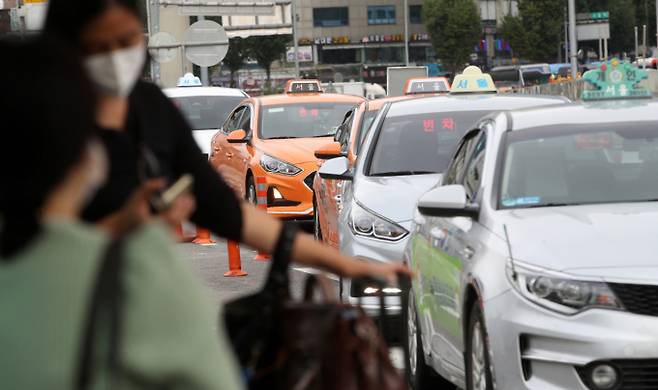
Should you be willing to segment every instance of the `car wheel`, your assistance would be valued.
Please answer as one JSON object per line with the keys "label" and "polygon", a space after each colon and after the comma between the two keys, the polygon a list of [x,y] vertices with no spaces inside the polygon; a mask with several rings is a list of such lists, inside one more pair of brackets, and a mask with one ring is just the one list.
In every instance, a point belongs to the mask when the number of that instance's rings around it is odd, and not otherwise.
{"label": "car wheel", "polygon": [[412,389],[416,390],[429,389],[454,389],[454,385],[444,379],[434,372],[432,368],[425,363],[424,353],[416,306],[413,294],[409,291],[407,300],[406,325],[406,348],[405,353],[407,360],[407,375],[409,383]]}
{"label": "car wheel", "polygon": [[314,235],[316,240],[321,242],[323,239],[322,233],[317,206],[316,205],[314,201]]}
{"label": "car wheel", "polygon": [[247,188],[245,197],[248,202],[254,205],[257,205],[258,200],[257,199],[257,194],[255,185],[253,177],[249,176],[247,180]]}
{"label": "car wheel", "polygon": [[465,360],[467,390],[494,390],[490,363],[488,341],[488,336],[484,322],[482,312],[478,304],[479,303],[475,303],[471,310],[468,330],[467,334]]}

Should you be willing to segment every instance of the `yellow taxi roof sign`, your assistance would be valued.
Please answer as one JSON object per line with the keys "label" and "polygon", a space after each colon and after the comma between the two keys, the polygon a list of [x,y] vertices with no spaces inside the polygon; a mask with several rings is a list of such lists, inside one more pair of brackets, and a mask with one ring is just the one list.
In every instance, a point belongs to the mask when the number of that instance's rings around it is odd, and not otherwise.
{"label": "yellow taxi roof sign", "polygon": [[307,93],[322,93],[323,91],[319,80],[305,79],[300,80],[290,80],[286,83],[285,90],[286,94]]}
{"label": "yellow taxi roof sign", "polygon": [[490,75],[481,71],[477,66],[468,66],[463,72],[455,77],[452,84],[450,94],[482,93],[497,93],[497,89]]}

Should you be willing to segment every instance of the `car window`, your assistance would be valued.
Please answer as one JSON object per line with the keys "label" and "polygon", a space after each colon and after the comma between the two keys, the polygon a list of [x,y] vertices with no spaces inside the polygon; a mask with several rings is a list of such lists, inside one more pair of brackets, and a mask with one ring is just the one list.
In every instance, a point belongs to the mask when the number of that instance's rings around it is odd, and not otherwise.
{"label": "car window", "polygon": [[477,138],[474,138],[472,151],[468,160],[467,167],[464,178],[463,183],[466,189],[467,195],[471,201],[472,200],[476,199],[481,185],[482,173],[484,165],[486,145],[486,132],[482,131]]}
{"label": "car window", "polygon": [[216,129],[222,125],[233,109],[237,107],[244,98],[241,96],[190,96],[188,97],[180,97],[172,98],[173,103],[178,107],[189,123],[193,130]]}
{"label": "car window", "polygon": [[251,107],[247,106],[246,106],[243,111],[243,112],[238,129],[242,129],[246,131],[247,133],[251,132]]}
{"label": "car window", "polygon": [[341,144],[341,153],[347,153],[349,148],[349,142],[351,134],[352,124],[354,120],[355,115],[355,111],[353,108],[347,115],[342,125],[341,124],[340,138],[336,140]]}
{"label": "car window", "polygon": [[456,184],[458,179],[462,177],[464,172],[466,159],[468,152],[473,141],[473,137],[470,133],[468,136],[464,138],[461,142],[458,150],[452,160],[447,170],[444,178],[442,182],[445,185]]}
{"label": "car window", "polygon": [[260,138],[265,139],[282,139],[324,137],[335,136],[336,129],[341,123],[346,114],[354,105],[350,103],[327,103],[310,102],[303,103],[264,107],[260,116]]}
{"label": "car window", "polygon": [[588,204],[639,202],[655,202],[658,197],[658,122],[625,122],[601,124],[547,126],[508,133],[501,168],[498,207],[507,208],[547,207]]}
{"label": "car window", "polygon": [[358,154],[365,138],[368,133],[373,122],[380,111],[369,111],[365,112],[362,118],[361,124],[358,130],[357,140],[356,149],[355,147],[356,154]]}
{"label": "car window", "polygon": [[229,133],[233,131],[238,129],[242,115],[246,107],[242,106],[238,108],[230,115],[230,116],[225,125],[223,130],[228,134]]}

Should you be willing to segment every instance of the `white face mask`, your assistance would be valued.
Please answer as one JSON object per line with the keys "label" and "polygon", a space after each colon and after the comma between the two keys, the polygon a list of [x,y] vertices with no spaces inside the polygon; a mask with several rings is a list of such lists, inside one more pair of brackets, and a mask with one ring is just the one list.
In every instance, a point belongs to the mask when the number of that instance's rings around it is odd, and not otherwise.
{"label": "white face mask", "polygon": [[90,56],[85,59],[85,65],[90,77],[101,93],[112,96],[125,97],[129,95],[140,76],[146,59],[146,50],[144,44],[139,45],[125,49]]}

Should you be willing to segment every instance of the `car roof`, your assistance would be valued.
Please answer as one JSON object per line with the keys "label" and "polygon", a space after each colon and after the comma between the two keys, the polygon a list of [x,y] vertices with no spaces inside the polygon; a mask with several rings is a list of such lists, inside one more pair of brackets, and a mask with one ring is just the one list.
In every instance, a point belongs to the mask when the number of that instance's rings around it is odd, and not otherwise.
{"label": "car roof", "polygon": [[170,98],[175,97],[206,96],[215,96],[238,97],[249,97],[243,90],[233,88],[215,87],[179,87],[177,88],[167,88],[162,91]]}
{"label": "car roof", "polygon": [[258,97],[254,98],[254,100],[258,101],[261,105],[266,106],[292,104],[303,102],[334,103],[350,103],[355,105],[364,101],[364,98],[352,95],[337,94],[329,93],[302,93],[298,94],[283,94]]}
{"label": "car roof", "polygon": [[582,102],[559,106],[526,109],[509,112],[509,117],[512,122],[511,127],[513,131],[555,125],[574,125],[594,123],[612,123],[642,121],[658,121],[658,99],[634,99],[632,100],[616,100],[589,102]]}
{"label": "car roof", "polygon": [[404,100],[409,100],[418,97],[418,95],[413,96],[411,95],[405,95],[401,96],[387,97],[367,101],[368,107],[367,112],[377,111],[381,109],[386,103],[391,103]]}
{"label": "car roof", "polygon": [[565,104],[569,101],[561,97],[538,95],[494,94],[460,94],[455,95],[423,97],[407,100],[400,101],[392,103],[387,115],[388,117],[405,116],[411,114],[424,114],[438,112],[471,111],[487,111],[510,110],[541,106]]}

